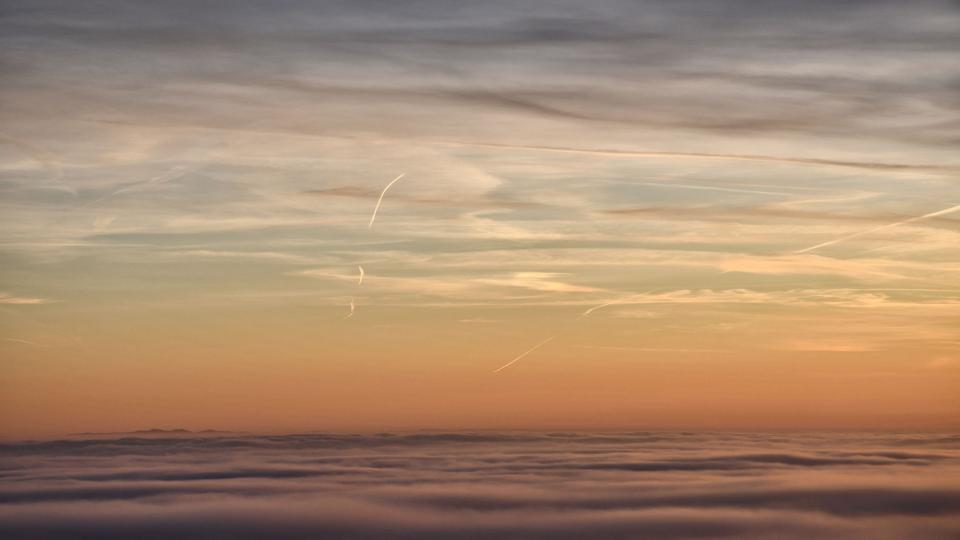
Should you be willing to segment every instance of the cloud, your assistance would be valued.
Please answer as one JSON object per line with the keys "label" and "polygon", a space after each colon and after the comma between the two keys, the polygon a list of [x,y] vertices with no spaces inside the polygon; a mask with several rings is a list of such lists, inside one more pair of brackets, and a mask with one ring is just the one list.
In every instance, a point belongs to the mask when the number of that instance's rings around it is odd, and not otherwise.
{"label": "cloud", "polygon": [[960,298],[948,298],[923,301],[904,302],[893,299],[882,289],[872,290],[842,289],[819,289],[764,291],[745,289],[735,289],[719,290],[704,289],[700,290],[676,290],[667,292],[635,294],[619,301],[615,304],[720,304],[728,303],[739,304],[773,304],[798,306],[803,305],[825,305],[849,308],[915,307],[919,309],[944,308],[951,310],[960,308]]}
{"label": "cloud", "polygon": [[196,249],[192,250],[181,250],[165,252],[159,255],[171,258],[188,258],[235,259],[249,259],[267,261],[273,261],[294,264],[316,264],[321,261],[319,258],[302,256],[289,253],[276,252],[250,251],[233,251],[215,250]]}
{"label": "cloud", "polygon": [[51,300],[41,298],[25,297],[21,297],[6,293],[0,292],[0,304],[23,305],[33,305],[50,303],[53,301]]}
{"label": "cloud", "polygon": [[451,142],[450,144],[522,150],[580,154],[600,156],[660,158],[746,161],[766,162],[856,168],[878,170],[917,170],[954,171],[960,169],[960,165],[939,165],[866,162],[812,158],[800,158],[742,154],[727,154],[636,150],[622,149],[597,148],[559,147],[527,145],[517,145],[486,143]]}
{"label": "cloud", "polygon": [[[843,234],[838,224],[889,222],[921,214],[955,193],[956,87],[952,5],[934,1],[916,4],[809,1],[802,10],[783,2],[765,2],[759,9],[737,0],[708,3],[598,1],[592,4],[530,0],[519,5],[417,1],[387,8],[375,2],[315,4],[293,0],[273,9],[249,3],[235,12],[210,4],[130,2],[85,5],[45,0],[35,7],[17,4],[4,19],[4,94],[11,104],[5,122],[6,162],[0,169],[5,235],[0,239],[14,272],[62,283],[49,263],[94,264],[108,294],[145,259],[164,265],[172,285],[190,289],[233,258],[244,263],[242,290],[269,294],[264,266],[274,263],[329,265],[352,264],[342,245],[354,245],[364,261],[394,258],[398,242],[408,260],[432,257],[449,265],[432,278],[409,266],[403,270],[422,282],[392,282],[396,289],[458,292],[461,277],[487,301],[512,302],[520,291],[575,293],[624,290],[673,268],[684,278],[715,270],[761,275],[766,284],[788,275],[856,280],[955,281],[956,220],[937,215],[906,231],[896,245],[858,258],[791,257],[783,253]],[[389,194],[376,239],[360,231],[383,184],[401,170],[408,174]],[[475,267],[504,256],[538,263],[490,272],[446,272],[450,268]],[[155,296],[150,285],[125,298],[131,306]],[[77,192],[79,200],[36,189],[40,184]],[[787,199],[750,207],[757,195]],[[521,272],[570,274],[554,278],[513,275]],[[98,201],[109,209],[83,208],[83,201]],[[720,276],[743,285],[751,276]],[[820,196],[789,200],[808,189]]]}
{"label": "cloud", "polygon": [[475,317],[473,318],[459,319],[458,322],[466,324],[491,324],[499,322],[498,320],[494,319],[479,317]]}
{"label": "cloud", "polygon": [[37,346],[41,346],[37,343],[32,341],[16,338],[8,338],[0,338],[0,340],[24,345]]}
{"label": "cloud", "polygon": [[823,352],[868,352],[882,349],[878,342],[872,342],[852,340],[838,340],[834,338],[826,339],[787,340],[781,348],[785,350]]}
{"label": "cloud", "polygon": [[[829,223],[883,223],[895,219],[908,219],[907,216],[885,214],[871,215],[846,214],[817,211],[794,210],[793,206],[828,203],[847,202],[864,198],[865,194],[782,201],[774,204],[735,207],[715,206],[682,207],[678,206],[654,207],[634,207],[606,210],[602,213],[614,216],[664,220],[726,222],[769,222],[775,220],[789,223],[795,221]],[[943,218],[938,220],[933,217],[928,218],[927,226],[953,229],[957,227],[957,220]],[[725,191],[731,191],[725,188],[726,183],[714,186],[704,185],[702,189]],[[682,184],[659,183],[658,186],[684,188]],[[773,194],[770,192],[743,190],[733,190],[750,193]],[[639,183],[636,185],[650,185],[647,183]]]}
{"label": "cloud", "polygon": [[506,537],[580,539],[602,534],[605,538],[675,538],[730,537],[754,539],[826,537],[859,539],[936,538],[958,533],[955,517],[960,511],[960,491],[944,479],[960,465],[960,439],[940,434],[851,433],[801,434],[642,432],[581,433],[476,433],[454,432],[362,435],[330,434],[188,436],[160,438],[123,437],[0,443],[7,481],[0,490],[0,531],[7,539],[82,535],[99,538],[154,537],[202,538],[214,535],[248,539],[271,538],[502,538]]}
{"label": "cloud", "polygon": [[503,278],[494,278],[476,279],[475,282],[493,285],[524,288],[540,291],[553,292],[596,292],[598,289],[586,286],[571,284],[554,279],[566,275],[561,273],[541,272],[514,272],[509,277]]}
{"label": "cloud", "polygon": [[960,357],[956,356],[942,356],[933,359],[925,365],[930,369],[946,369],[960,366]]}
{"label": "cloud", "polygon": [[[394,296],[394,300],[406,296],[423,302],[422,297],[435,297],[490,304],[531,301],[563,302],[557,294],[569,295],[601,291],[597,288],[565,282],[559,278],[566,274],[547,272],[515,272],[507,274],[494,271],[468,273],[440,267],[435,269],[435,275],[408,275],[404,272],[393,271],[389,274],[383,271],[366,275],[364,282],[364,290],[366,294]],[[343,270],[317,268],[288,273],[292,275],[342,283],[356,282],[356,275]],[[540,294],[535,296],[523,291],[533,291]],[[519,289],[519,292],[504,292],[510,289]]]}

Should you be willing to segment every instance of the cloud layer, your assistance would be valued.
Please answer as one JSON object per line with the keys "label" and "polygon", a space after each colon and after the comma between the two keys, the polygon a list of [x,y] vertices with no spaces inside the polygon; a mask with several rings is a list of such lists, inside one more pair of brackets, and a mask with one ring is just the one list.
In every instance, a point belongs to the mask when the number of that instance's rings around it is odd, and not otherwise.
{"label": "cloud layer", "polygon": [[63,538],[329,538],[352,539],[393,538],[700,538],[799,539],[814,537],[852,539],[948,539],[959,532],[960,488],[953,479],[960,470],[960,439],[956,435],[875,433],[772,434],[649,432],[615,433],[503,433],[488,432],[355,435],[311,434],[272,436],[133,436],[3,444],[0,449],[6,463],[0,498],[0,534],[10,539]]}

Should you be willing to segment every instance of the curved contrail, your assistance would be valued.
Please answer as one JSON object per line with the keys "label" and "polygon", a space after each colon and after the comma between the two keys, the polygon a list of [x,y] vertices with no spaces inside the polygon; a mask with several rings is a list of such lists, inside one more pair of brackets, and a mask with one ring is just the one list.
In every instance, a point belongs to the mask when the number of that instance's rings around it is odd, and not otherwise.
{"label": "curved contrail", "polygon": [[510,366],[518,361],[536,350],[555,338],[557,336],[551,336],[515,358],[511,361],[497,369],[493,370],[494,374]]}
{"label": "curved contrail", "polygon": [[631,301],[634,299],[653,292],[658,290],[658,288],[651,288],[638,293],[635,293],[629,296],[616,300],[611,301],[591,307],[580,314],[580,318],[588,316],[595,311],[613,305],[628,305],[635,302]]}
{"label": "curved contrail", "polygon": [[[382,202],[383,198],[392,185],[405,176],[405,173],[401,173],[384,187],[378,199],[368,224],[368,229],[371,229],[375,221],[376,216]],[[365,274],[365,272],[362,266],[358,264],[359,276],[357,284],[358,286],[362,285]],[[355,314],[355,304],[353,299],[351,299],[349,307],[350,307],[350,312],[344,319],[349,319]]]}
{"label": "curved contrail", "polygon": [[613,305],[623,303],[621,302],[610,302],[602,304],[590,308],[585,311],[581,314],[581,317],[589,316],[593,312],[599,309]]}
{"label": "curved contrail", "polygon": [[832,245],[851,239],[883,230],[918,221],[951,213],[960,210],[960,205],[956,205],[945,209],[918,216],[866,230],[861,231],[838,238],[796,251],[794,252],[798,254],[809,252],[824,247]]}
{"label": "curved contrail", "polygon": [[391,186],[398,181],[403,177],[404,177],[405,173],[402,173],[394,179],[389,183],[386,186],[381,193],[377,201],[376,205],[374,209],[368,225],[368,229],[371,229],[373,225],[378,211],[381,205],[384,196]]}

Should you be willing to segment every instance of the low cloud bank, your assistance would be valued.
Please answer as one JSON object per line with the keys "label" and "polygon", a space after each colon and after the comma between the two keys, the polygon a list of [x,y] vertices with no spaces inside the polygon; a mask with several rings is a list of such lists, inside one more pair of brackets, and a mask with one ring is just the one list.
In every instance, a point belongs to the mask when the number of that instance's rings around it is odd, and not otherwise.
{"label": "low cloud bank", "polygon": [[0,490],[0,536],[7,538],[125,538],[416,539],[746,538],[750,539],[833,538],[880,539],[953,538],[960,532],[960,485],[951,480],[960,472],[960,437],[941,434],[767,434],[638,432],[630,433],[434,433],[365,435],[301,434],[278,436],[243,435],[159,437],[125,436],[0,444],[4,465]]}

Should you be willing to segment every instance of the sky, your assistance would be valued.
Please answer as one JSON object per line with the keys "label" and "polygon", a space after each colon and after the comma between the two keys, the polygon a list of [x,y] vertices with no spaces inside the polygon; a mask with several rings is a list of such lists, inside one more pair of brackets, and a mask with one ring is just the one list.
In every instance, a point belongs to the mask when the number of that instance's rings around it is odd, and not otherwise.
{"label": "sky", "polygon": [[264,431],[488,428],[939,429],[960,426],[960,61],[960,9],[955,2],[597,1],[68,2],[39,1],[0,3],[0,436],[14,438],[156,427]]}

